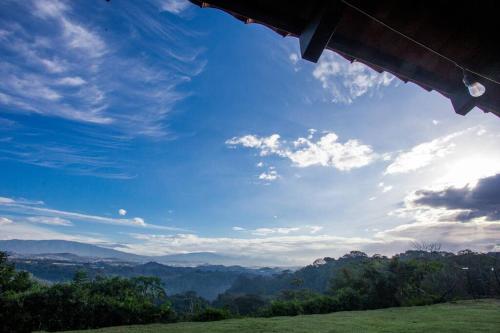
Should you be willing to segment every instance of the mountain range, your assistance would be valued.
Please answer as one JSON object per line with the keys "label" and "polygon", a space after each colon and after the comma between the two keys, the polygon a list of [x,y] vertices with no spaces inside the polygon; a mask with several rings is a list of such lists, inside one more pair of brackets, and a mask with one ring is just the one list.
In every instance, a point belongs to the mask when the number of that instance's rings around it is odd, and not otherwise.
{"label": "mountain range", "polygon": [[[172,254],[160,256],[143,256],[116,250],[95,245],[72,241],[60,240],[0,240],[0,251],[6,251],[16,256],[27,257],[52,257],[56,254],[60,260],[66,257],[71,261],[116,260],[137,263],[156,262],[172,266],[182,266],[187,267],[205,265],[223,265],[227,266],[240,265],[251,267],[259,267],[270,266],[271,262],[263,262],[262,260],[245,256],[231,256],[209,252],[199,252]],[[73,257],[77,256],[81,258]]]}

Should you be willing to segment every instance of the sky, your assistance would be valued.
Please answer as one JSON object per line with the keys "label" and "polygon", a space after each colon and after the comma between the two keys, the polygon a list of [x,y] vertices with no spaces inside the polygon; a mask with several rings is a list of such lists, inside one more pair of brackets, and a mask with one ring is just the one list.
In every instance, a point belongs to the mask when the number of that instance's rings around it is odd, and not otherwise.
{"label": "sky", "polygon": [[482,251],[500,251],[500,118],[474,108],[466,117],[455,114],[448,99],[435,92],[428,92],[411,83],[406,84],[387,73],[377,73],[360,63],[351,63],[331,51],[325,51],[317,64],[300,59],[297,38],[284,38],[257,23],[247,25],[216,9],[202,9],[182,0],[110,1],[4,0],[0,4],[0,239],[62,239],[89,243],[136,254],[157,255],[206,251],[254,258],[276,265],[307,264],[320,257],[336,257],[353,250],[391,255],[412,247],[412,242],[439,242],[445,250],[454,251],[466,248]]}

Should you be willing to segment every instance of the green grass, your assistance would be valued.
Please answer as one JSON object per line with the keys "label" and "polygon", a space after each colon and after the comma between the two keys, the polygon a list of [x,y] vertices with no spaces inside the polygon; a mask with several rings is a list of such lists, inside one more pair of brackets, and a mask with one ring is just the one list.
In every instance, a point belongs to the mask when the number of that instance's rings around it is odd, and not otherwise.
{"label": "green grass", "polygon": [[267,332],[284,333],[312,332],[316,333],[353,332],[482,332],[500,332],[500,300],[481,300],[479,301],[464,301],[427,306],[396,308],[377,310],[343,312],[321,315],[307,315],[291,317],[257,318],[234,319],[215,322],[195,323],[191,322],[168,324],[157,324],[138,326],[125,326],[78,332],[113,333],[125,332],[130,333],[224,333],[228,332],[247,333]]}

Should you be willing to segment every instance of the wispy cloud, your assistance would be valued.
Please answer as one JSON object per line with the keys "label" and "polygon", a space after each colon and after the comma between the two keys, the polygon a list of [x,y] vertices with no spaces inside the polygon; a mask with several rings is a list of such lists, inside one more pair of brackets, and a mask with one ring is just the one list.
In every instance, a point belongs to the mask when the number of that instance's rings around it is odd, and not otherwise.
{"label": "wispy cloud", "polygon": [[273,134],[267,137],[260,137],[256,135],[247,135],[239,137],[235,137],[226,141],[226,144],[231,147],[242,146],[246,148],[253,148],[259,151],[260,156],[276,155],[290,160],[294,166],[301,167],[317,166],[333,167],[342,171],[346,171],[365,166],[373,162],[377,159],[377,155],[369,145],[364,144],[357,140],[351,139],[343,143],[338,141],[338,136],[332,132],[328,132],[316,140],[312,136],[314,132],[307,137],[309,138],[300,137],[290,143],[281,140],[280,134]]}
{"label": "wispy cloud", "polygon": [[14,222],[10,219],[5,217],[0,217],[0,225],[4,225],[13,223]]}
{"label": "wispy cloud", "polygon": [[2,155],[0,160],[5,159],[18,161],[24,163],[52,169],[68,169],[72,174],[83,175],[90,175],[100,177],[116,179],[129,179],[134,177],[128,170],[124,165],[110,159],[108,155],[104,153],[108,148],[127,149],[117,141],[114,144],[101,142],[100,138],[96,143],[87,137],[79,145],[77,140],[68,140],[68,143],[59,143],[46,140],[47,134],[42,132],[36,137],[41,141],[46,139],[45,143],[23,142],[23,140],[29,139],[29,134],[23,135],[21,131],[18,131],[15,138],[4,144],[0,143],[0,151]]}
{"label": "wispy cloud", "polygon": [[190,3],[186,0],[159,0],[158,4],[159,4],[161,10],[170,12],[171,13],[175,14],[179,14],[186,10],[189,7]]}
{"label": "wispy cloud", "polygon": [[[74,135],[80,135],[83,143],[87,138],[88,132],[107,131],[116,134],[115,137],[126,136],[129,142],[135,138],[144,137],[157,140],[169,136],[168,117],[178,102],[191,94],[183,86],[202,71],[206,62],[201,58],[202,50],[191,42],[195,33],[186,28],[179,19],[174,23],[159,11],[159,3],[145,2],[139,6],[132,2],[117,3],[95,2],[88,4],[61,1],[35,0],[24,2],[4,2],[0,4],[0,51],[2,55],[0,62],[0,104],[5,112],[60,118],[66,121],[87,126],[87,130]],[[125,178],[131,178],[128,172],[103,172],[102,163],[109,163],[109,142],[95,150],[95,160],[83,152],[77,164],[72,162],[85,147],[62,141],[47,143],[39,140],[36,145],[20,141],[19,137],[14,139],[15,145],[8,147],[8,158],[27,163],[50,167],[63,167],[70,172],[76,169],[76,173],[101,176],[125,174]],[[179,1],[173,1],[168,8],[180,12],[186,5]],[[119,15],[121,24],[109,25],[110,18]],[[99,15],[91,15],[97,12],[105,12],[105,20]],[[40,129],[31,123],[33,133]],[[46,161],[44,150],[50,152]],[[53,148],[58,148],[62,151],[58,154]],[[85,11],[81,10],[80,6],[85,6]]]}
{"label": "wispy cloud", "polygon": [[437,180],[438,183],[462,186],[468,183],[475,183],[481,178],[493,175],[500,172],[500,151],[497,144],[498,140],[494,133],[490,133],[482,126],[476,126],[453,132],[416,145],[408,149],[389,154],[394,156],[385,170],[384,175],[398,175],[411,173],[417,171],[427,171],[438,168],[441,174]]}
{"label": "wispy cloud", "polygon": [[[351,63],[343,58],[331,52],[324,52],[313,72],[313,77],[321,82],[324,89],[328,91],[331,95],[333,102],[338,103],[350,104],[356,99],[366,94],[371,94],[382,87],[389,86],[395,77],[385,72],[380,74],[371,69],[363,64],[356,62]],[[296,64],[298,57],[289,57],[293,64]]]}
{"label": "wispy cloud", "polygon": [[242,232],[248,233],[252,235],[259,236],[280,235],[284,235],[296,233],[301,233],[314,234],[322,230],[323,228],[322,226],[310,225],[298,227],[262,227],[254,229],[248,229],[240,227],[233,227],[232,230]]}
{"label": "wispy cloud", "polygon": [[45,227],[38,225],[15,220],[5,226],[0,223],[0,239],[3,240],[14,239],[37,240],[61,240],[76,241],[86,243],[106,246],[110,242],[104,238],[98,237],[92,237],[76,234],[75,233],[69,234],[48,229],[46,225]]}
{"label": "wispy cloud", "polygon": [[123,226],[146,228],[150,229],[182,231],[183,229],[172,227],[155,225],[146,223],[144,219],[140,217],[126,218],[117,218],[94,215],[48,208],[42,203],[35,202],[35,203],[23,200],[18,200],[4,197],[0,197],[0,211],[21,216],[27,216],[27,221],[35,223],[39,223],[57,225],[69,225],[69,220],[73,221],[108,224]]}
{"label": "wispy cloud", "polygon": [[464,131],[460,131],[417,145],[408,151],[402,152],[396,156],[395,160],[388,166],[385,172],[386,174],[407,173],[424,167],[430,164],[435,160],[443,157],[451,153],[455,147],[453,139],[465,133]]}
{"label": "wispy cloud", "polygon": [[87,82],[80,77],[76,76],[74,77],[64,77],[58,80],[57,83],[61,85],[74,86],[80,86],[86,84]]}
{"label": "wispy cloud", "polygon": [[[11,100],[2,103],[19,108],[25,103],[25,110],[45,115],[61,117],[75,121],[111,125],[132,135],[159,136],[166,134],[163,120],[175,103],[187,95],[178,91],[177,86],[202,71],[204,61],[195,61],[200,50],[190,50],[184,45],[179,49],[186,49],[187,58],[175,56],[174,48],[180,48],[181,40],[165,33],[171,23],[160,17],[154,6],[146,5],[137,8],[132,4],[113,7],[109,15],[119,11],[135,33],[124,40],[134,43],[140,40],[140,45],[115,42],[131,31],[108,30],[105,38],[101,27],[92,25],[99,24],[77,14],[71,3],[58,1],[36,0],[23,6],[19,5],[18,9],[38,18],[37,24],[55,27],[45,33],[33,29],[33,25],[2,20],[2,30],[9,32],[3,38],[2,48],[8,55],[1,63],[2,84],[0,88]],[[162,54],[163,61],[141,55],[141,47],[147,48],[151,54]],[[172,27],[177,34],[189,36],[189,32],[179,27]],[[175,0],[171,5],[172,9],[181,10],[183,3]],[[156,40],[152,43],[151,33],[156,33]],[[140,103],[142,107],[140,114],[136,109]],[[137,12],[135,16],[130,15],[132,10]],[[147,28],[148,38],[143,37]],[[131,125],[134,121],[134,132]]]}
{"label": "wispy cloud", "polygon": [[26,220],[32,223],[36,223],[43,224],[61,226],[73,226],[73,223],[69,220],[58,217],[44,216],[30,216],[26,218]]}

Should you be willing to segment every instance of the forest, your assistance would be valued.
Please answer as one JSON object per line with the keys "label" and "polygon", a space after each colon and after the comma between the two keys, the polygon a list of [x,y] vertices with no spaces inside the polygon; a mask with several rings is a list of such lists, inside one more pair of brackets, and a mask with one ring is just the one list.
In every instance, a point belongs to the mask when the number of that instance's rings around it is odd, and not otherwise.
{"label": "forest", "polygon": [[6,253],[0,252],[0,332],[29,332],[38,330],[55,331],[93,328],[132,324],[161,323],[181,321],[209,321],[229,318],[285,316],[326,313],[349,310],[363,310],[393,307],[425,305],[457,300],[500,297],[500,252],[478,253],[468,250],[453,253],[442,251],[436,246],[423,246],[392,257],[378,255],[369,256],[359,251],[353,251],[337,259],[326,257],[296,271],[285,271],[269,276],[256,276],[242,275],[235,280],[231,287],[211,302],[192,292],[168,294],[169,287],[157,276],[144,276],[126,277],[99,275],[90,277],[85,271],[76,271],[71,281],[49,284],[39,281],[26,271],[16,269]]}

